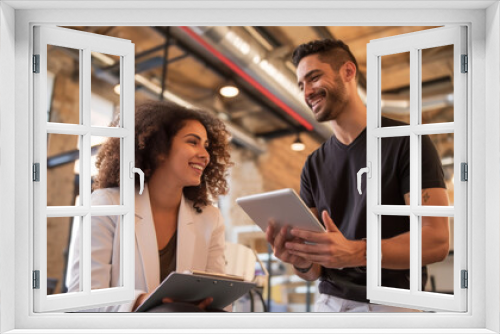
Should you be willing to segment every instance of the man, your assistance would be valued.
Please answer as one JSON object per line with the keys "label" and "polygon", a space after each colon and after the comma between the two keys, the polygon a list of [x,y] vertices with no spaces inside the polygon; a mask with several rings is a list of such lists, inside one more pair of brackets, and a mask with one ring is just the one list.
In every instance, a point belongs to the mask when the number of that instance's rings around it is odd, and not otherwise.
{"label": "man", "polygon": [[[286,240],[286,226],[275,232],[272,226],[267,229],[267,240],[273,247],[275,256],[284,262],[292,264],[297,275],[308,281],[320,279],[319,290],[320,296],[316,302],[315,311],[338,312],[403,312],[412,310],[380,305],[370,304],[366,298],[366,190],[360,196],[356,190],[356,172],[366,166],[366,108],[357,92],[357,62],[347,46],[341,40],[321,40],[301,45],[293,52],[293,60],[297,70],[298,85],[304,95],[305,101],[319,122],[329,121],[334,131],[334,135],[309,156],[302,170],[300,196],[325,226],[327,233],[317,233],[292,229],[293,240]],[[409,289],[409,251],[410,237],[408,217],[382,216],[382,286]],[[382,204],[409,205],[409,185],[410,165],[408,136],[382,139]],[[448,198],[443,178],[443,172],[439,157],[428,136],[422,136],[422,205],[448,205]],[[448,217],[422,217],[422,266],[446,259],[449,247],[449,234]],[[405,124],[383,117],[381,126],[394,126]],[[425,285],[427,273],[424,266],[422,281]]]}

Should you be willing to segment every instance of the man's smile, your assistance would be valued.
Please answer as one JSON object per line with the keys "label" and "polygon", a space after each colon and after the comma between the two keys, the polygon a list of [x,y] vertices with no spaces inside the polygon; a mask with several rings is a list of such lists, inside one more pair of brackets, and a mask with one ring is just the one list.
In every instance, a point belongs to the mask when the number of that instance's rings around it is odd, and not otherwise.
{"label": "man's smile", "polygon": [[326,95],[327,94],[323,91],[316,93],[310,97],[308,98],[307,103],[312,110],[314,112],[315,112],[321,102],[325,99]]}

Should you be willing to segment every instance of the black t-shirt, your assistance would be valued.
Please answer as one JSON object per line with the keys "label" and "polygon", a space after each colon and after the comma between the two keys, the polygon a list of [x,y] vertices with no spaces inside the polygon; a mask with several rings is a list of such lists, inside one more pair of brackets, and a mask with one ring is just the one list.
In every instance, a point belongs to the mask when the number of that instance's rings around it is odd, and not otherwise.
{"label": "black t-shirt", "polygon": [[[347,239],[358,240],[366,237],[366,173],[362,177],[362,196],[357,192],[357,172],[366,166],[366,129],[349,145],[344,145],[333,136],[308,157],[302,172],[300,196],[309,207],[317,209],[321,219],[321,213],[324,209],[329,213],[334,222]],[[409,192],[410,164],[410,137],[382,138],[382,205],[405,205],[404,195]],[[331,269],[323,268],[320,279],[319,292],[351,300],[366,302],[366,266],[357,268]],[[444,176],[439,156],[429,136],[422,136],[422,188],[445,188]],[[382,238],[390,238],[405,232],[409,231],[409,217],[395,216],[382,216]],[[409,289],[409,270],[398,270],[382,269],[382,286]],[[382,118],[382,127],[405,125],[404,123],[386,118]],[[422,281],[424,286],[427,279],[427,272],[425,266],[422,270]]]}

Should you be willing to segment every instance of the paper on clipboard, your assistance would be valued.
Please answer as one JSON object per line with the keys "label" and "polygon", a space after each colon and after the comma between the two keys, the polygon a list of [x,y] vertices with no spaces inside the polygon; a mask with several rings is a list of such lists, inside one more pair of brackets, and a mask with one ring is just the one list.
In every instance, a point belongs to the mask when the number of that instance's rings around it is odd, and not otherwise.
{"label": "paper on clipboard", "polygon": [[232,279],[230,275],[206,273],[201,274],[172,272],[153,292],[148,299],[141,304],[135,312],[144,312],[153,307],[161,304],[163,298],[170,298],[176,301],[191,302],[199,301],[212,296],[213,301],[209,306],[221,309],[229,305],[257,285],[255,283]]}

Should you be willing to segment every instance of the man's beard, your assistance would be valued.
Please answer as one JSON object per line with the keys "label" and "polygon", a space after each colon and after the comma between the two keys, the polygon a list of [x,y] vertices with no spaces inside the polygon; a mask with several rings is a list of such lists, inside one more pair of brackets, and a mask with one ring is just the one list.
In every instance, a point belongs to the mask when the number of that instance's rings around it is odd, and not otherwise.
{"label": "man's beard", "polygon": [[315,113],[315,117],[318,122],[324,122],[334,120],[341,114],[345,107],[347,103],[345,86],[341,79],[338,76],[335,80],[336,87],[331,89],[326,90],[325,100],[327,97],[328,101],[324,101],[324,110],[317,113]]}

